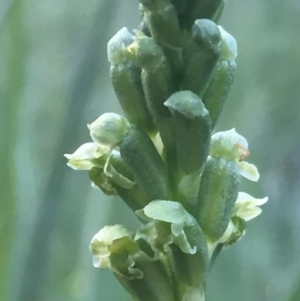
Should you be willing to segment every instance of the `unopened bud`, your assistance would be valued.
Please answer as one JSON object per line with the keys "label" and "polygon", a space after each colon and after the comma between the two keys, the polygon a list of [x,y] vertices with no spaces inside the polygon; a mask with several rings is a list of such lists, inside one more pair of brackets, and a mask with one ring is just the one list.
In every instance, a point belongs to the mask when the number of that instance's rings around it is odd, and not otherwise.
{"label": "unopened bud", "polygon": [[213,21],[206,19],[200,19],[196,20],[192,28],[192,36],[194,43],[194,47],[188,59],[182,84],[182,90],[190,90],[196,94],[200,96],[204,93],[215,69],[220,54],[221,48],[221,37],[220,32],[217,25]]}
{"label": "unopened bud", "polygon": [[127,133],[128,132],[129,124],[126,118],[114,113],[106,113],[103,114],[93,122],[90,124],[88,124],[88,129],[90,130],[90,134],[94,142],[101,144],[106,145],[113,148],[119,144]]}

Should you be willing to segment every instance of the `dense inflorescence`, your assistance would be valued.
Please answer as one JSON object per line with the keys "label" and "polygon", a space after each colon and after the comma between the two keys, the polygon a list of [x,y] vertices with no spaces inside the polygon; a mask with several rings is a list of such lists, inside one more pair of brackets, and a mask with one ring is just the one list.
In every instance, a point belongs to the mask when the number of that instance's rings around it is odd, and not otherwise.
{"label": "dense inflorescence", "polygon": [[205,297],[205,287],[206,277],[210,264],[223,246],[228,246],[237,241],[244,235],[247,221],[260,214],[260,207],[268,198],[256,199],[244,192],[239,192],[239,185],[241,176],[253,181],[259,180],[259,173],[254,165],[243,160],[249,155],[247,140],[233,129],[222,132],[213,133],[233,82],[236,67],[237,47],[235,39],[220,26],[216,24],[222,12],[224,4],[222,0],[140,0],[139,8],[142,21],[133,35],[124,27],[109,41],[107,48],[111,80],[120,104],[124,112],[124,117],[114,113],[105,113],[87,127],[93,141],[82,145],[72,154],[65,155],[71,168],[79,170],[87,170],[93,186],[99,188],[108,195],[119,195],[136,214],[141,222],[140,228],[133,232],[120,225],[105,226],[93,238],[90,246],[95,267],[110,269],[135,300],[152,301],[203,301]]}

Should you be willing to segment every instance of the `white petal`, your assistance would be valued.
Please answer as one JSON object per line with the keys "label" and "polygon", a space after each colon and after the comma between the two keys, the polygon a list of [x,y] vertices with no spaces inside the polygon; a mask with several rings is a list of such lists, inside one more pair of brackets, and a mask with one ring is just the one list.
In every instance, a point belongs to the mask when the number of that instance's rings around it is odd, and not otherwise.
{"label": "white petal", "polygon": [[244,161],[240,161],[242,162],[237,162],[238,167],[241,175],[249,180],[257,182],[260,176],[258,171],[255,165],[249,163]]}
{"label": "white petal", "polygon": [[245,220],[246,221],[248,221],[258,216],[262,211],[259,207],[260,206],[264,204],[268,201],[268,197],[262,198],[255,198],[248,194],[244,192],[239,192],[237,201],[236,202],[234,209],[233,216],[237,216]]}
{"label": "white petal", "polygon": [[241,210],[237,212],[236,216],[241,218],[245,220],[246,221],[248,221],[256,217],[261,214],[262,210],[262,209],[258,207],[254,207],[252,208],[247,208],[247,210]]}
{"label": "white petal", "polygon": [[67,162],[67,164],[68,166],[75,170],[91,170],[95,165],[89,160],[72,160],[72,159]]}
{"label": "white petal", "polygon": [[251,204],[252,208],[254,206],[260,206],[264,204],[268,201],[268,197],[260,198],[255,198],[252,196],[244,192],[240,192],[238,193],[238,197],[236,203],[237,204],[242,203],[246,203]]}
{"label": "white petal", "polygon": [[98,147],[97,144],[93,143],[94,142],[90,142],[82,145],[72,154],[64,154],[65,157],[70,160],[79,160],[90,159],[94,159],[94,157],[93,155],[96,151]]}
{"label": "white petal", "polygon": [[78,170],[89,170],[95,166],[92,162],[94,158],[94,154],[98,147],[96,143],[90,142],[91,143],[86,143],[82,145],[72,154],[64,154],[65,157],[69,160],[67,164],[67,165],[73,169]]}

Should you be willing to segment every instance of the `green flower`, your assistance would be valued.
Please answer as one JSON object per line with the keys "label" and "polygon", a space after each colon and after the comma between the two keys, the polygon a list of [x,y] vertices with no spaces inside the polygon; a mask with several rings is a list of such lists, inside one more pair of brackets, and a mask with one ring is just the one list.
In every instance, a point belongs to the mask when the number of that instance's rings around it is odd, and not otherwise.
{"label": "green flower", "polygon": [[187,212],[181,204],[177,202],[164,200],[157,200],[151,202],[141,210],[136,212],[139,217],[149,222],[137,232],[135,239],[143,239],[151,246],[155,254],[163,254],[169,263],[172,277],[176,280],[174,289],[181,296],[179,300],[204,300],[204,288],[206,279],[208,263],[208,251],[203,231],[193,216]]}
{"label": "green flower", "polygon": [[109,148],[106,146],[97,144],[93,142],[89,142],[82,145],[72,154],[64,154],[65,157],[69,160],[67,163],[68,166],[75,170],[90,170],[94,167],[100,167],[99,162],[97,164],[97,159],[101,158],[103,155],[109,153]]}
{"label": "green flower", "polygon": [[142,278],[143,274],[141,270],[134,267],[135,265],[135,257],[139,256],[139,247],[137,243],[133,240],[133,236],[129,230],[120,225],[116,225],[112,226],[106,226],[99,231],[92,239],[90,246],[90,249],[93,254],[93,263],[94,267],[101,268],[109,268],[115,273],[119,274],[129,279],[138,278]]}
{"label": "green flower", "polygon": [[260,207],[268,201],[268,197],[260,198],[255,198],[248,194],[244,192],[239,192],[235,205],[233,210],[232,217],[224,234],[218,241],[211,243],[208,242],[208,246],[210,255],[210,257],[218,244],[223,244],[223,246],[228,246],[238,241],[245,235],[246,231],[246,222],[258,216],[262,211]]}
{"label": "green flower", "polygon": [[252,181],[258,181],[260,176],[256,166],[247,162],[243,161],[250,153],[248,149],[248,143],[246,139],[235,131],[234,127],[233,129],[226,131],[218,132],[211,136],[211,141],[210,156],[218,158],[222,158],[235,161],[238,167],[240,174],[244,177]]}
{"label": "green flower", "polygon": [[90,132],[91,137],[94,142],[99,144],[106,145],[112,148],[117,145],[123,138],[127,133],[129,126],[130,126],[126,118],[114,113],[106,113],[101,115],[92,123],[87,125]]}
{"label": "green flower", "polygon": [[140,246],[138,241],[135,241],[134,236],[129,230],[120,225],[106,226],[97,233],[91,241],[90,248],[93,254],[93,263],[96,268],[107,268],[111,269],[116,277],[128,292],[133,296],[134,300],[142,301],[151,301],[155,300],[160,301],[170,300],[175,300],[173,284],[168,275],[167,270],[163,262],[157,258],[153,258],[144,252],[145,245]]}

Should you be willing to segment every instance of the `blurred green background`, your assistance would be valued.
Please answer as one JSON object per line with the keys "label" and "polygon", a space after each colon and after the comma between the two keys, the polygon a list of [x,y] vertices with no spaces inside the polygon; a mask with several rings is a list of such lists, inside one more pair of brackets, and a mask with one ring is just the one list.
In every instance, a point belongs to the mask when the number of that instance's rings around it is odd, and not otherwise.
{"label": "blurred green background", "polygon": [[[92,301],[131,300],[109,271],[93,269],[91,254],[88,247],[92,236],[106,224],[122,223],[131,229],[136,223],[135,217],[119,199],[106,198],[99,190],[91,189],[86,172],[75,172],[68,168],[63,154],[72,152],[80,145],[90,140],[86,125],[106,111],[121,112],[110,82],[106,54],[106,43],[115,32],[125,25],[131,30],[138,25],[137,0],[0,0],[0,294],[0,301]],[[221,253],[209,278],[207,301],[300,301],[300,295],[300,98],[300,0],[256,0],[248,1],[228,0],[220,24],[236,37],[239,46],[238,71],[233,89],[218,128],[224,130],[234,127],[249,140],[251,155],[249,161],[259,166],[261,177],[258,185],[243,183],[243,188],[257,197],[270,196],[260,217],[249,223],[247,235],[239,243]]]}

